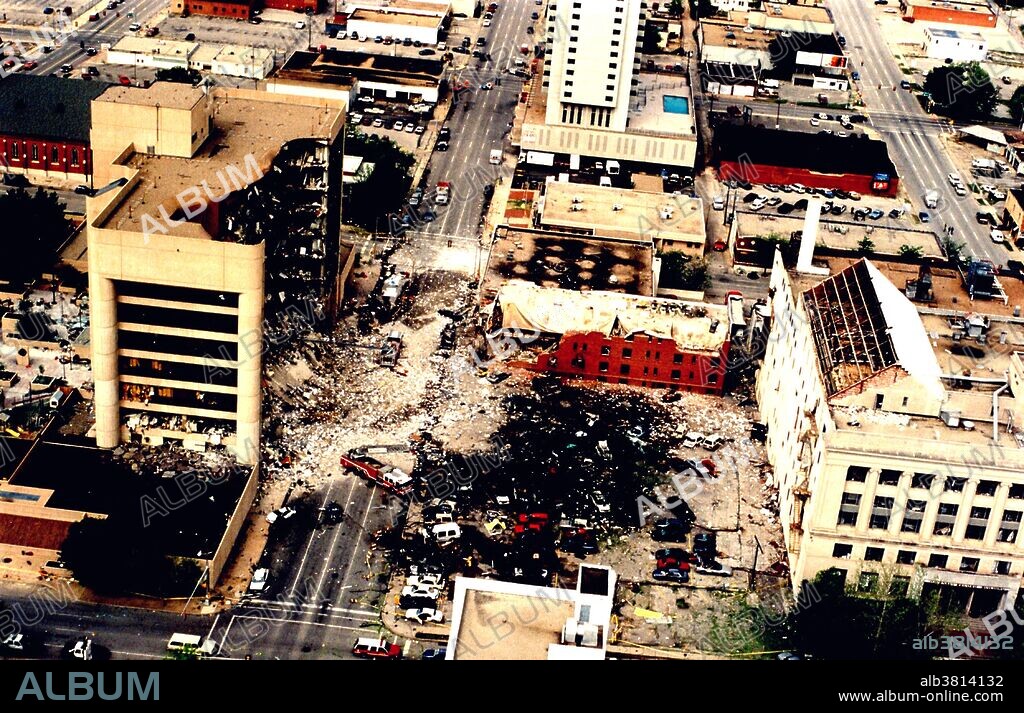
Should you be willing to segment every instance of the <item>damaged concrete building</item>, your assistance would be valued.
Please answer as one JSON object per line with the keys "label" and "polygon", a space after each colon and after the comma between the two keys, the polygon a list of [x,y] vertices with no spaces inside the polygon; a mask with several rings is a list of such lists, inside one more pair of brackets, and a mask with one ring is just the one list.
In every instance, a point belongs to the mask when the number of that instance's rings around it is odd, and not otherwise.
{"label": "damaged concrete building", "polygon": [[542,287],[524,282],[510,282],[500,289],[493,305],[488,332],[517,340],[523,351],[509,363],[513,366],[568,377],[718,395],[723,391],[731,334],[729,311],[726,306],[599,291],[580,292],[566,289]]}
{"label": "damaged concrete building", "polygon": [[[847,584],[864,592],[877,591],[935,598],[940,609],[978,617],[1015,602],[1024,568],[1024,542],[1017,536],[1024,513],[1024,439],[1018,429],[1024,410],[1024,364],[1020,351],[996,349],[983,335],[977,338],[958,327],[962,321],[918,310],[872,261],[862,259],[833,274],[788,273],[777,253],[772,273],[771,332],[757,385],[761,420],[768,426],[767,453],[774,470],[794,587],[823,570],[836,567],[846,574]],[[972,346],[972,371],[951,368],[952,358],[971,339]]]}
{"label": "damaged concrete building", "polygon": [[88,252],[97,444],[108,449],[126,441],[158,446],[169,439],[200,450],[209,445],[227,445],[244,464],[258,462],[261,416],[261,366],[265,348],[333,320],[342,301],[344,281],[354,254],[340,243],[343,107],[335,101],[236,89],[202,89],[159,81],[150,88],[112,87],[94,101],[92,135],[98,196],[88,201]]}

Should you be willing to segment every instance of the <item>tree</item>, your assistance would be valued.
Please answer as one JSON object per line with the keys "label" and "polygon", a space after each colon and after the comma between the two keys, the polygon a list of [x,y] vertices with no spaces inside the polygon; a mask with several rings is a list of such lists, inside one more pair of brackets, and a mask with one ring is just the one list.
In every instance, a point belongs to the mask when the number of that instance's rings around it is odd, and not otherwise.
{"label": "tree", "polygon": [[923,255],[923,249],[919,246],[913,246],[906,244],[902,244],[898,250],[899,256],[918,258]]}
{"label": "tree", "polygon": [[1010,112],[1015,122],[1019,125],[1024,121],[1024,85],[1019,85],[1014,91],[1009,103]]}
{"label": "tree", "polygon": [[0,262],[0,278],[17,282],[33,280],[45,269],[53,265],[56,259],[56,251],[71,233],[72,225],[64,216],[65,204],[60,201],[56,193],[38,188],[34,194],[22,188],[16,188],[0,196],[0,224],[9,239],[5,241],[5,257]]}
{"label": "tree", "polygon": [[710,284],[707,263],[703,260],[695,260],[690,256],[680,251],[670,251],[662,254],[661,285],[669,289],[704,291]]}
{"label": "tree", "polygon": [[669,2],[668,12],[671,17],[681,17],[683,13],[683,2],[680,0],[671,0],[670,4]]}
{"label": "tree", "polygon": [[951,262],[956,263],[962,262],[963,258],[963,250],[967,247],[965,243],[956,241],[952,238],[948,236],[944,236],[941,241],[942,251]]}
{"label": "tree", "polygon": [[643,47],[642,52],[645,54],[659,54],[662,50],[662,42],[660,30],[652,23],[648,22],[645,26],[645,30],[643,38]]}
{"label": "tree", "polygon": [[365,181],[346,186],[343,213],[345,222],[369,230],[386,225],[385,216],[390,213],[396,213],[401,210],[411,183],[410,171],[414,162],[413,156],[403,151],[393,142],[385,138],[365,134],[357,131],[346,136],[345,151],[349,156],[361,156],[364,160],[375,164],[374,170]]}
{"label": "tree", "polygon": [[992,83],[988,74],[978,62],[970,62],[938,66],[929,72],[925,80],[924,88],[930,95],[936,106],[936,111],[952,118],[970,120],[978,119],[990,116],[998,99],[998,91]]}
{"label": "tree", "polygon": [[872,254],[875,250],[875,245],[868,235],[866,235],[857,243],[857,252],[863,255]]}

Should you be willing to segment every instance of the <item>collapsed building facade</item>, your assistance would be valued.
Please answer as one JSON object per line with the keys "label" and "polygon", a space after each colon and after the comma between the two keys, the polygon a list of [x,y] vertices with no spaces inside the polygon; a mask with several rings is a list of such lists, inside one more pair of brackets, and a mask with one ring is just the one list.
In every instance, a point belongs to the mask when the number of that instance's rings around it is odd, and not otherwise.
{"label": "collapsed building facade", "polygon": [[156,446],[169,439],[199,449],[218,444],[231,448],[242,463],[256,464],[259,452],[262,357],[266,349],[308,330],[331,324],[341,303],[345,278],[354,256],[339,243],[344,107],[330,100],[223,89],[206,90],[178,84],[158,83],[149,88],[112,87],[94,101],[92,134],[98,195],[88,201],[88,247],[97,445],[108,448],[130,441]]}
{"label": "collapsed building facade", "polygon": [[774,469],[794,587],[829,567],[844,571],[849,586],[901,595],[935,597],[941,609],[979,616],[1014,604],[1024,569],[1024,542],[1017,536],[1024,513],[1024,441],[1017,429],[1024,406],[1024,363],[1019,352],[982,351],[988,342],[979,334],[974,349],[994,360],[981,366],[987,378],[967,376],[940,365],[959,344],[972,337],[957,320],[948,320],[949,335],[918,313],[913,303],[868,260],[861,260],[827,278],[788,273],[777,253],[772,274],[770,338],[756,388],[763,422],[767,425],[767,454]]}
{"label": "collapsed building facade", "polygon": [[502,287],[495,300],[488,327],[493,344],[496,335],[515,340],[523,350],[510,365],[572,378],[720,395],[723,391],[731,334],[729,311],[726,306],[597,291],[581,292],[557,288],[547,288],[523,282],[511,282]]}

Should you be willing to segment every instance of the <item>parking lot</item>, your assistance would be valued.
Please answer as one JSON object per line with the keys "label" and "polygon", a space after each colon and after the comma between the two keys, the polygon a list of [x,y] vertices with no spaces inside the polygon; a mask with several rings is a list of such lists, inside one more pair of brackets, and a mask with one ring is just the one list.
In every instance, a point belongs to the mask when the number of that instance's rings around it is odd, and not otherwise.
{"label": "parking lot", "polygon": [[[269,10],[262,13],[259,25],[241,20],[198,16],[166,18],[160,25],[160,38],[182,40],[190,33],[195,36],[196,41],[220,44],[230,44],[275,49],[275,62],[278,66],[295,50],[308,48],[310,31],[314,47],[319,43],[318,38],[322,36],[323,16],[307,17],[303,14]],[[308,26],[302,30],[295,27],[296,21],[312,26],[312,32]]]}
{"label": "parking lot", "polygon": [[[5,23],[16,25],[37,26],[49,25],[54,27],[58,12],[70,20],[80,15],[89,7],[96,4],[96,0],[65,0],[58,2],[51,0],[0,0],[0,15]],[[64,12],[64,8],[71,8],[70,15]],[[45,12],[46,8],[50,8],[55,12],[49,13]]]}

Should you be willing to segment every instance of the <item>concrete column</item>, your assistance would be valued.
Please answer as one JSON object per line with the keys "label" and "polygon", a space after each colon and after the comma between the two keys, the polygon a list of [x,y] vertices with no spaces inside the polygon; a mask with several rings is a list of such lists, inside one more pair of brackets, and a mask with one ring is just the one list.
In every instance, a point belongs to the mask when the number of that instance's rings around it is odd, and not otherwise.
{"label": "concrete column", "polygon": [[259,459],[260,428],[261,422],[261,386],[263,337],[262,328],[264,292],[261,287],[241,293],[239,300],[239,320],[238,389],[236,426],[237,442],[235,451],[240,463],[255,465]]}
{"label": "concrete column", "polygon": [[931,538],[934,528],[938,511],[940,498],[944,488],[945,476],[935,475],[932,482],[932,486],[928,492],[927,504],[922,523],[920,535],[922,540],[927,540]]}
{"label": "concrete column", "polygon": [[[89,279],[90,333],[90,346],[95,393],[96,427],[96,446],[103,448],[116,448],[120,443],[120,427],[119,398],[117,318],[116,291],[112,280],[101,276],[95,266],[90,266]],[[94,257],[97,251],[90,249],[90,257]]]}
{"label": "concrete column", "polygon": [[867,475],[864,488],[861,505],[855,530],[859,534],[863,534],[867,532],[870,519],[874,504],[874,499],[877,487],[879,469],[870,469]]}
{"label": "concrete column", "polygon": [[953,543],[962,543],[964,540],[964,534],[970,518],[970,513],[978,482],[976,478],[972,478],[965,484],[963,495],[953,530]]}
{"label": "concrete column", "polygon": [[[1002,519],[1002,515],[1007,503],[1009,488],[1009,483],[1000,483],[997,487],[996,493],[993,499],[992,513],[983,546],[987,549],[996,546],[998,533]],[[1017,547],[1021,546],[1018,542]]]}

